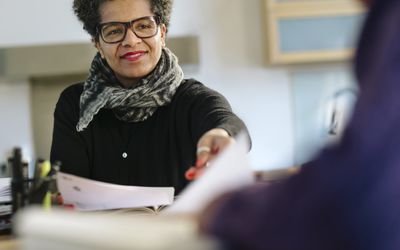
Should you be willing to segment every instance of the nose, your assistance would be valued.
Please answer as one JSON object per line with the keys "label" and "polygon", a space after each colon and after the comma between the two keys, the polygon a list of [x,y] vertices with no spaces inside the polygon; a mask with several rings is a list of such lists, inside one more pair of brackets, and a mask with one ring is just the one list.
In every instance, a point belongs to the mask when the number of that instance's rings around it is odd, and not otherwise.
{"label": "nose", "polygon": [[123,41],[122,40],[122,45],[125,46],[134,46],[136,44],[141,42],[142,40],[141,38],[137,37],[135,33],[134,33],[132,29],[127,29],[127,32],[125,37]]}

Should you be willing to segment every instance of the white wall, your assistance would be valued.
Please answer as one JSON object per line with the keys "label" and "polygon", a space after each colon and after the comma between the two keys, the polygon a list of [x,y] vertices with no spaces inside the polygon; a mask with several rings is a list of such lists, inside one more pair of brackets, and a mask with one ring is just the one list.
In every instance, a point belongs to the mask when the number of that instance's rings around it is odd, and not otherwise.
{"label": "white wall", "polygon": [[358,96],[358,87],[355,83],[349,65],[333,65],[323,68],[293,71],[291,74],[291,81],[293,97],[294,129],[294,164],[297,165],[306,162],[316,154],[323,145],[335,143],[340,139],[344,129],[348,122],[353,110],[353,107]]}
{"label": "white wall", "polygon": [[[169,36],[194,35],[199,36],[200,56],[200,63],[198,71],[192,72],[187,72],[187,76],[196,78],[211,87],[223,93],[231,103],[235,111],[247,124],[253,139],[253,148],[251,154],[254,169],[285,167],[293,165],[293,132],[291,108],[291,94],[288,71],[285,69],[269,68],[263,64],[265,52],[262,9],[262,0],[175,0],[175,5]],[[72,0],[36,0],[32,1],[22,0],[0,0],[0,31],[8,36],[0,38],[0,47],[85,41],[89,39],[73,16],[71,9]],[[12,109],[18,110],[17,115],[25,118],[30,116],[30,110],[26,101],[29,97],[27,84],[12,86],[10,96],[18,96],[18,99],[26,99],[22,103],[14,100],[7,100],[15,105]],[[22,126],[27,131],[18,136],[21,144],[32,145],[31,138],[31,133],[24,122],[29,120],[14,120]],[[9,148],[13,142],[9,141],[0,142],[0,155]],[[1,136],[11,129],[15,130],[14,126],[1,126]],[[46,28],[36,29],[43,23],[47,24]],[[11,19],[14,25],[9,26]]]}
{"label": "white wall", "polygon": [[225,95],[231,103],[235,112],[245,121],[250,130],[253,141],[253,147],[251,153],[252,164],[254,168],[274,168],[291,166],[293,162],[293,134],[291,108],[291,96],[288,71],[284,69],[272,69],[265,66],[265,47],[263,25],[262,0],[175,0],[175,7],[171,22],[169,35],[174,36],[187,35],[187,34],[199,36],[200,56],[201,62],[199,72],[191,75]]}
{"label": "white wall", "polygon": [[7,160],[7,158],[11,156],[12,149],[17,146],[22,148],[24,158],[29,162],[33,154],[33,147],[31,126],[30,105],[29,92],[30,94],[30,86],[26,80],[18,80],[12,81],[0,79],[0,126],[0,163]]}
{"label": "white wall", "polygon": [[10,47],[28,45],[50,44],[72,42],[87,41],[90,37],[84,33],[78,20],[74,17],[72,9],[72,0],[0,0],[0,31],[2,31],[0,38],[0,47]]}

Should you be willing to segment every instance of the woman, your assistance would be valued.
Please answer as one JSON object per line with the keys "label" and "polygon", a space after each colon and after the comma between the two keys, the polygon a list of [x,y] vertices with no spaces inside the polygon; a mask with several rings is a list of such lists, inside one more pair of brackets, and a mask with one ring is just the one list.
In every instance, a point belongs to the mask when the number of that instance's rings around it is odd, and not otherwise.
{"label": "woman", "polygon": [[183,78],[183,73],[173,53],[166,48],[165,40],[173,0],[74,0],[73,7],[76,15],[83,23],[84,29],[90,34],[98,52],[92,63],[89,75],[85,82],[73,85],[64,90],[59,99],[54,115],[54,125],[51,161],[62,161],[61,171],[105,182],[130,185],[157,186],[174,186],[178,194],[190,180],[201,174],[202,169],[216,154],[233,141],[232,137],[245,128],[243,122],[233,114],[229,105],[224,97],[195,80]]}
{"label": "woman", "polygon": [[223,249],[274,249],[287,250],[296,249],[353,250],[400,249],[400,159],[399,155],[400,143],[399,129],[400,125],[400,101],[398,96],[400,91],[400,0],[376,0],[371,2],[371,8],[362,33],[355,63],[356,76],[360,87],[360,95],[351,120],[339,145],[333,148],[326,149],[297,175],[284,182],[275,185],[254,187],[226,195],[209,207],[203,218],[203,230],[218,238],[227,246]]}

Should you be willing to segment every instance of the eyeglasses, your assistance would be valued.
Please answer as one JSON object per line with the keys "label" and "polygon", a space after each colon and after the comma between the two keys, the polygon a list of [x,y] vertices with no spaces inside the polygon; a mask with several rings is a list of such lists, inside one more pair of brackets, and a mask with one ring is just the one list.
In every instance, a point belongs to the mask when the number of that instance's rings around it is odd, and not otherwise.
{"label": "eyeglasses", "polygon": [[104,42],[112,44],[120,42],[124,40],[127,33],[129,27],[137,37],[142,39],[145,38],[149,38],[155,36],[158,32],[158,26],[160,22],[158,16],[146,16],[126,22],[111,22],[103,23],[98,26],[98,32]]}

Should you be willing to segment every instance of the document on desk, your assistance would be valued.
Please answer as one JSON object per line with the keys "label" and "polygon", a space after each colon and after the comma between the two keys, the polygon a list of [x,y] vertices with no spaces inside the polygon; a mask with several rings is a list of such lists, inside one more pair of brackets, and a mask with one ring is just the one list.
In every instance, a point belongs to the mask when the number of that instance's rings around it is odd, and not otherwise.
{"label": "document on desk", "polygon": [[173,205],[168,207],[161,212],[164,213],[180,213],[195,214],[201,211],[207,204],[220,195],[226,192],[234,190],[254,183],[253,173],[251,169],[247,154],[249,147],[249,143],[245,134],[241,133],[236,139],[236,143],[232,144],[219,155],[209,166],[202,176],[198,179],[192,182],[176,199]]}
{"label": "document on desk", "polygon": [[57,183],[58,189],[62,195],[65,204],[73,204],[76,210],[83,211],[106,210],[110,209],[131,208],[137,208],[142,207],[168,205],[172,204],[174,197],[174,187],[153,187],[131,186],[119,185],[96,181],[60,172],[57,172]]}
{"label": "document on desk", "polygon": [[4,203],[12,201],[11,200],[11,178],[7,177],[3,178],[0,178],[0,203]]}

